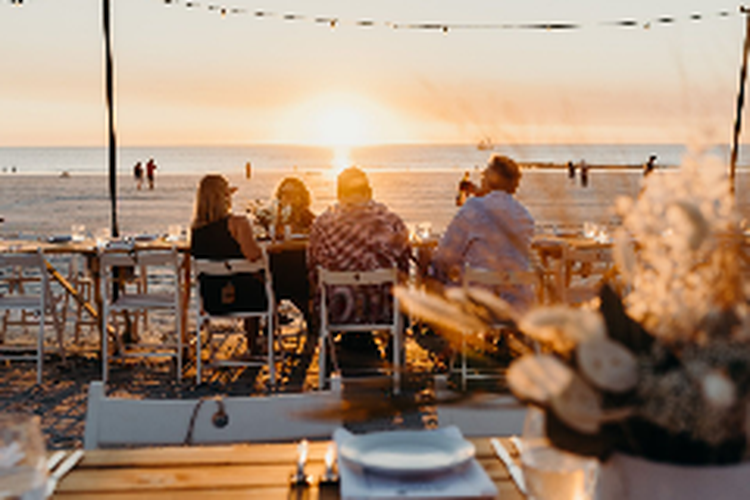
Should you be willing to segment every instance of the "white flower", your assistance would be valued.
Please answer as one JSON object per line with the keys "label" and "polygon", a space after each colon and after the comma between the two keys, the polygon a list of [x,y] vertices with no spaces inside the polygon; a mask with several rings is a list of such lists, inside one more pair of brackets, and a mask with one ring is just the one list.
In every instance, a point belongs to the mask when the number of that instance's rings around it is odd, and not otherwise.
{"label": "white flower", "polygon": [[705,375],[701,381],[701,386],[704,398],[713,406],[718,409],[726,409],[734,404],[736,400],[736,388],[733,382],[723,373],[717,370],[713,370]]}

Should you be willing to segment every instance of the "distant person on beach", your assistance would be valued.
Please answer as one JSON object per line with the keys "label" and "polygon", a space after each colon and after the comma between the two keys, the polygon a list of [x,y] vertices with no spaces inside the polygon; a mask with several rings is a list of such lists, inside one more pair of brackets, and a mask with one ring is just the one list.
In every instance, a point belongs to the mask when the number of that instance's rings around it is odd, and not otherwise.
{"label": "distant person on beach", "polygon": [[588,186],[589,168],[585,160],[581,160],[580,165],[580,178],[581,186],[585,188],[586,187]]}
{"label": "distant person on beach", "polygon": [[252,175],[252,167],[251,162],[247,161],[245,167],[245,178],[247,179],[251,179]]}
{"label": "distant person on beach", "polygon": [[468,198],[477,194],[478,190],[477,186],[472,182],[470,176],[470,172],[466,171],[463,176],[458,186],[458,192],[456,198],[456,206],[461,206],[465,203]]}
{"label": "distant person on beach", "polygon": [[141,191],[143,180],[143,166],[139,160],[133,167],[133,174],[137,189]]}
{"label": "distant person on beach", "polygon": [[[245,216],[233,215],[231,211],[232,203],[231,197],[237,188],[230,186],[225,176],[212,174],[203,177],[199,185],[196,198],[194,218],[191,227],[191,253],[192,257],[220,260],[244,258],[250,261],[256,261],[262,257],[262,251],[254,237],[251,225]],[[238,274],[230,277],[211,277],[199,276],[199,292],[202,296],[205,309],[210,313],[223,314],[242,311],[261,311],[267,309],[267,304],[261,299],[266,295],[263,281],[253,274]],[[258,330],[258,319],[245,320],[246,341],[248,353],[252,354]]]}
{"label": "distant person on beach", "polygon": [[568,171],[568,178],[572,181],[576,180],[575,179],[576,168],[574,163],[570,160],[567,165]]}
{"label": "distant person on beach", "polygon": [[658,156],[654,155],[650,155],[650,156],[647,162],[644,166],[644,176],[647,176],[653,172],[656,167],[655,163]]}
{"label": "distant person on beach", "polygon": [[147,178],[149,185],[149,189],[152,190],[154,189],[155,173],[157,166],[153,159],[154,158],[150,158],[146,165],[146,172]]}
{"label": "distant person on beach", "polygon": [[[315,302],[318,310],[320,298],[317,292],[317,270],[319,266],[332,271],[368,271],[381,268],[396,267],[405,275],[408,271],[410,250],[408,238],[408,229],[400,217],[372,199],[372,190],[366,174],[358,168],[351,166],[338,175],[337,192],[338,203],[330,207],[316,219],[311,229],[307,257],[308,270],[312,289],[316,291]],[[393,312],[382,305],[390,303],[390,286],[376,287],[331,287],[329,307],[331,323],[382,323],[391,321]],[[340,359],[345,366],[355,366],[379,358],[379,351],[370,332],[348,332],[342,338]]]}
{"label": "distant person on beach", "polygon": [[284,235],[285,231],[285,226],[289,226],[289,232],[292,234],[308,234],[316,216],[310,211],[311,197],[308,189],[304,182],[298,178],[294,177],[287,177],[281,181],[276,190],[275,196],[278,203],[278,211],[277,218],[280,227],[276,227],[276,235]]}
{"label": "distant person on beach", "polygon": [[[464,265],[498,271],[525,270],[529,269],[531,240],[534,233],[534,220],[525,206],[514,197],[522,176],[520,168],[514,160],[506,156],[494,155],[482,173],[481,190],[488,192],[484,196],[470,198],[451,221],[438,246],[433,259],[433,267],[437,278],[447,284],[459,284]],[[501,292],[503,298],[521,309],[531,304],[532,291],[526,287],[515,287]]]}

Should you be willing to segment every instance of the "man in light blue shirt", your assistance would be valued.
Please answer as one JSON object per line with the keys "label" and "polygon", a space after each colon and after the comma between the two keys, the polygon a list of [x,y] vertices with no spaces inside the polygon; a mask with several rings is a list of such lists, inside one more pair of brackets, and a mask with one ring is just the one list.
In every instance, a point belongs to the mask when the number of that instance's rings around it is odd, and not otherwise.
{"label": "man in light blue shirt", "polygon": [[[481,191],[484,195],[468,199],[454,217],[441,240],[433,259],[434,268],[439,278],[447,283],[460,281],[462,270],[467,264],[472,267],[499,271],[524,271],[529,269],[529,257],[531,241],[534,233],[534,221],[527,208],[514,197],[521,178],[521,170],[516,162],[505,156],[495,155],[490,160],[482,175]],[[526,287],[516,287],[501,292],[501,296],[512,304],[522,309],[529,305],[533,297],[531,290]]]}

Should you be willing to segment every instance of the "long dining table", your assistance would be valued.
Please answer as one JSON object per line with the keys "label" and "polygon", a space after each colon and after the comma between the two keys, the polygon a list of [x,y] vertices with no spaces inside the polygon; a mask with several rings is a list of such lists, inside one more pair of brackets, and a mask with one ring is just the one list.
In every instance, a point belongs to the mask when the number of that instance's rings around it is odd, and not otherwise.
{"label": "long dining table", "polygon": [[[297,456],[297,443],[249,444],[217,446],[167,447],[86,450],[81,462],[59,482],[53,498],[63,500],[102,500],[181,499],[237,499],[242,498],[275,499],[341,499],[339,483],[319,484],[319,480],[325,469],[324,458],[329,445],[328,441],[310,442],[305,472],[313,479],[308,486],[291,486],[290,477],[294,472]],[[496,498],[504,500],[522,500],[525,496],[517,489],[506,468],[493,452],[489,437],[469,438],[475,447],[477,460],[497,487],[498,493]]]}

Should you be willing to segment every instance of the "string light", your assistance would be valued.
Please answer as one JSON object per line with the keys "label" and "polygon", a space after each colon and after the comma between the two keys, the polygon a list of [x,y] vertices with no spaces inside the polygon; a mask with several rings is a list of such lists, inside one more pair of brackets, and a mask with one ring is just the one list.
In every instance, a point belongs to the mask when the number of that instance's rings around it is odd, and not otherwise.
{"label": "string light", "polygon": [[[256,10],[250,14],[257,18],[272,18],[277,17],[284,21],[299,21],[310,20],[317,24],[326,24],[333,30],[342,24],[355,27],[370,28],[381,26],[392,29],[407,30],[437,31],[446,34],[450,31],[463,30],[533,30],[551,32],[569,31],[582,29],[588,27],[583,24],[572,22],[539,22],[511,24],[507,23],[488,24],[484,23],[463,23],[459,24],[426,22],[415,22],[407,23],[366,19],[343,20],[337,17],[307,16],[302,14],[290,13],[281,14],[263,10]],[[679,17],[666,15],[651,19],[641,21],[629,18],[616,20],[603,21],[595,24],[614,27],[631,28],[641,27],[648,30],[656,26],[668,26],[676,24],[682,21],[697,22],[708,20],[712,14],[693,12],[683,19]],[[231,7],[211,3],[204,6],[209,11],[218,11],[223,19],[228,15],[248,14],[247,10],[240,7]],[[186,8],[192,9],[201,7],[201,3],[194,0],[189,0],[182,2]],[[721,10],[712,15],[715,17],[726,18],[733,14],[728,10]],[[165,5],[172,6],[179,4],[181,0],[161,0]],[[24,5],[24,0],[10,0],[10,4],[14,6],[20,6]],[[750,13],[745,6],[740,6],[738,10],[741,15],[746,15]]]}
{"label": "string light", "polygon": [[[464,23],[460,24],[423,22],[404,23],[389,21],[380,22],[372,19],[363,19],[343,20],[335,17],[311,16],[293,13],[275,13],[271,11],[257,10],[251,14],[257,18],[278,18],[284,21],[300,21],[309,20],[317,24],[327,24],[333,31],[341,24],[357,27],[370,28],[381,26],[392,29],[409,30],[436,31],[446,34],[450,31],[461,30],[533,30],[550,32],[554,31],[558,32],[578,30],[588,27],[584,24],[573,22],[539,22],[510,24],[506,23],[487,24],[483,23]],[[710,16],[695,12],[682,19],[675,16],[662,16],[652,19],[641,21],[629,18],[616,20],[604,21],[595,24],[606,26],[628,28],[634,28],[641,27],[647,30],[655,26],[667,26],[676,24],[684,20],[695,22],[707,20]],[[220,10],[223,18],[227,14],[243,14],[248,12],[244,9],[223,7],[211,4],[207,6],[208,10]],[[726,18],[731,15],[730,11],[722,10],[717,12],[714,16]],[[201,4],[194,1],[187,1],[185,7],[196,7]],[[180,0],[161,0],[166,4],[177,4]],[[739,7],[740,13],[745,14],[744,7]],[[24,0],[10,0],[14,3],[20,3]]]}

